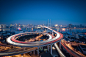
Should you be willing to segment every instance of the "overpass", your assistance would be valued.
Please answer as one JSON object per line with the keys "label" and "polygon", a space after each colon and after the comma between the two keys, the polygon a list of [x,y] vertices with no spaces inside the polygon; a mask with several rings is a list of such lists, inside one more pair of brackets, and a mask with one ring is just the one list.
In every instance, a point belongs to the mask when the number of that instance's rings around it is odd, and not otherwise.
{"label": "overpass", "polygon": [[[52,31],[52,35],[48,33],[38,32],[27,32],[13,35],[9,37],[8,37],[6,41],[10,44],[15,46],[26,47],[37,47],[37,51],[39,55],[39,48],[44,46],[48,46],[48,52],[49,50],[49,45],[50,47],[50,52],[52,55],[52,45],[55,43],[60,42],[60,41],[63,37],[64,36],[60,33],[50,28],[45,26],[41,26],[42,28],[46,28]],[[50,39],[44,40],[46,41],[42,41],[30,42],[25,42],[16,40],[16,37],[19,36],[21,37],[21,35],[25,35],[25,34],[29,35],[31,33],[40,33],[45,34],[50,37],[48,38]],[[55,45],[57,49],[58,50],[60,51],[58,52],[62,54],[61,56],[65,57],[62,53],[60,50],[60,49],[58,49],[57,45]],[[13,53],[9,53],[10,54],[16,54],[18,52],[11,52]],[[53,31],[56,35],[54,38],[53,33]],[[4,53],[3,55],[8,54],[8,53]],[[22,52],[21,51],[21,53],[22,53]]]}

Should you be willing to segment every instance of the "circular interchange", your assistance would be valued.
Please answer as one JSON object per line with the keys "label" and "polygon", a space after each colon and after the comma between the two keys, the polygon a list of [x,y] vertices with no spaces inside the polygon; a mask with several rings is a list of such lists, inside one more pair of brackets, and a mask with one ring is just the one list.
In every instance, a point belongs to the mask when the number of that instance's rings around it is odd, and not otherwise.
{"label": "circular interchange", "polygon": [[[37,32],[24,32],[26,33],[22,33],[14,35],[11,39],[14,43],[15,42],[24,44],[28,44],[35,43],[39,42],[40,41],[32,42],[25,42],[16,40],[16,36],[18,38],[17,36],[26,35],[30,35],[31,33],[36,34]],[[47,34],[48,37],[49,35],[49,39],[47,40],[52,39],[52,36],[46,33],[40,32],[38,33],[40,33],[44,35]]]}
{"label": "circular interchange", "polygon": [[[30,32],[22,33],[10,36],[11,37],[7,38],[7,42],[13,45],[15,45],[25,47],[34,47],[46,45],[54,43],[58,41],[63,38],[63,35],[60,33],[56,31],[51,29],[51,28],[45,26],[41,26],[43,27],[53,31],[55,34],[56,32],[56,37],[53,38],[51,34],[40,32]],[[15,37],[20,36],[18,35],[28,34],[29,33],[40,33],[45,34],[50,37],[48,38],[50,39],[44,40],[46,41],[42,41],[30,42],[25,42],[16,40]]]}

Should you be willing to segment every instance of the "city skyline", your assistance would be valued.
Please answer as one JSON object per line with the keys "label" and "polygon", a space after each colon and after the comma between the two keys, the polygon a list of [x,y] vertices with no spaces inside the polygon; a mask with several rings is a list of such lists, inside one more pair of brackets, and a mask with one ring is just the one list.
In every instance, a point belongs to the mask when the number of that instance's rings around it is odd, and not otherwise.
{"label": "city skyline", "polygon": [[1,4],[0,9],[1,7],[0,12],[0,24],[9,24],[14,23],[29,24],[47,24],[49,18],[50,20],[51,18],[51,24],[58,24],[62,25],[73,24],[77,24],[75,25],[80,24],[86,25],[85,18],[86,20],[85,12],[86,14],[86,6],[85,8],[86,4],[86,1],[84,0],[77,0],[79,1],[75,0],[69,0],[71,1],[65,0],[66,1],[62,0],[35,0],[37,1],[33,0],[20,0],[22,1],[18,0],[13,1],[15,0],[10,1],[12,0],[5,1],[7,0],[0,0],[0,6]]}

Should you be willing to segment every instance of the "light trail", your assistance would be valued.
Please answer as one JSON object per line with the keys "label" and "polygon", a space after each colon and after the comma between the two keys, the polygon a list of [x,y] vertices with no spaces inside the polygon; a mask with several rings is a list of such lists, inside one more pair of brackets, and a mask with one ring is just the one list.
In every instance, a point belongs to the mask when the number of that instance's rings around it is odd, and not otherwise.
{"label": "light trail", "polygon": [[[63,35],[60,33],[56,31],[51,29],[51,28],[45,26],[41,26],[46,28],[50,30],[51,30],[58,35],[55,36],[57,37],[52,38],[52,35],[51,35],[47,33],[42,33],[48,35],[49,37],[49,39],[44,41],[40,41],[32,42],[25,42],[19,41],[14,39],[16,35],[17,36],[23,34],[23,33],[18,34],[14,35],[11,37],[11,35],[8,39],[7,37],[7,42],[14,45],[22,46],[23,48],[23,46],[26,47],[35,47],[45,45],[57,42],[58,41],[63,38]],[[39,33],[37,32],[25,32],[28,33]]]}
{"label": "light trail", "polygon": [[74,50],[74,48],[70,45],[72,44],[67,44],[67,41],[63,40],[64,45],[68,47],[68,48],[74,52],[71,53],[74,53],[83,57],[86,57],[86,56],[79,51]]}
{"label": "light trail", "polygon": [[[39,46],[46,46],[50,44],[53,44],[57,42],[63,38],[63,35],[60,33],[56,31],[51,29],[52,28],[46,27],[46,26],[41,26],[41,27],[44,27],[54,32],[54,33],[56,33],[56,37],[54,37],[51,34],[45,33],[44,32],[25,32],[25,33],[19,33],[19,34],[15,34],[15,35],[13,35],[7,38],[6,40],[10,44],[15,46],[20,46],[20,47],[39,47]],[[49,39],[46,40],[45,41],[36,41],[36,42],[22,42],[22,41],[18,41],[18,40],[17,41],[15,37],[19,36],[19,37],[23,35],[24,36],[24,35],[28,35],[29,33],[41,33],[45,35],[49,36]],[[11,53],[2,53],[0,55],[18,54],[18,53],[27,52],[24,50],[25,51],[11,52]],[[36,49],[30,49],[30,51],[36,50]],[[29,52],[29,50],[27,50]],[[58,51],[61,52],[61,51]],[[60,49],[59,50],[60,50]]]}
{"label": "light trail", "polygon": [[54,44],[61,57],[66,57],[59,48],[57,44],[56,43]]}

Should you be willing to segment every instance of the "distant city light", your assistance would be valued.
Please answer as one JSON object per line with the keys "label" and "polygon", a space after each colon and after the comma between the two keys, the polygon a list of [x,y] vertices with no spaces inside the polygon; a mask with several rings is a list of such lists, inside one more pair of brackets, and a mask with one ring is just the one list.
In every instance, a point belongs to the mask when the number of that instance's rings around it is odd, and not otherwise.
{"label": "distant city light", "polygon": [[86,33],[85,34],[86,36]]}
{"label": "distant city light", "polygon": [[62,31],[65,31],[67,29],[63,28],[62,27]]}
{"label": "distant city light", "polygon": [[19,28],[18,26],[18,30],[21,30],[20,26]]}
{"label": "distant city light", "polygon": [[31,30],[33,31],[33,27]]}
{"label": "distant city light", "polygon": [[0,38],[1,40],[1,36]]}
{"label": "distant city light", "polygon": [[3,30],[1,29],[0,29],[1,32]]}
{"label": "distant city light", "polygon": [[59,26],[62,27],[62,25]]}
{"label": "distant city light", "polygon": [[75,26],[74,29],[76,28]]}
{"label": "distant city light", "polygon": [[19,24],[19,26],[20,26],[20,25]]}
{"label": "distant city light", "polygon": [[36,28],[40,28],[42,27],[38,27]]}
{"label": "distant city light", "polygon": [[59,24],[55,24],[55,27],[59,26],[57,25]]}

